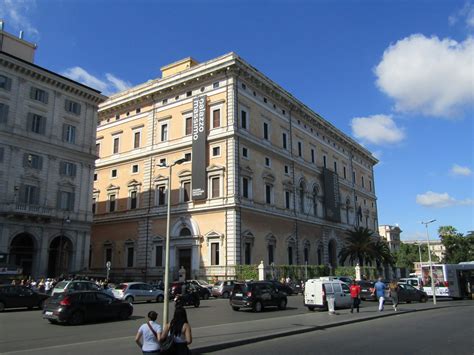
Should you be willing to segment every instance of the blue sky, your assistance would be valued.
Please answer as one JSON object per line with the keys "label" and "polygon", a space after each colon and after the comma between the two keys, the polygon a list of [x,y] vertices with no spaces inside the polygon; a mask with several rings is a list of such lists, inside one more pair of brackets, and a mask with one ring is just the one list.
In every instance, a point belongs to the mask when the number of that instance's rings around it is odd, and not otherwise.
{"label": "blue sky", "polygon": [[205,61],[231,51],[235,52],[347,134],[353,137],[376,155],[381,160],[374,170],[380,224],[398,224],[403,231],[402,239],[426,238],[422,221],[437,219],[429,228],[432,238],[440,225],[454,225],[462,234],[474,228],[474,2],[453,0],[409,1],[148,1],[0,0],[0,17],[5,20],[7,31],[14,33],[25,30],[25,38],[38,44],[36,63],[51,70],[65,74],[109,94],[160,76],[160,67],[188,56]]}

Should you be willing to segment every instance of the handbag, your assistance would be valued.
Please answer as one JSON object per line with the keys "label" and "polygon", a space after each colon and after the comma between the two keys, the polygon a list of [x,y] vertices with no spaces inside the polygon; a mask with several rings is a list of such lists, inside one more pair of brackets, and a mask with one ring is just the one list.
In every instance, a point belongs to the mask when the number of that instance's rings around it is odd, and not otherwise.
{"label": "handbag", "polygon": [[174,344],[174,337],[170,334],[169,333],[165,340],[160,343],[160,348],[162,352],[167,351],[169,351],[171,354],[171,349],[173,348]]}

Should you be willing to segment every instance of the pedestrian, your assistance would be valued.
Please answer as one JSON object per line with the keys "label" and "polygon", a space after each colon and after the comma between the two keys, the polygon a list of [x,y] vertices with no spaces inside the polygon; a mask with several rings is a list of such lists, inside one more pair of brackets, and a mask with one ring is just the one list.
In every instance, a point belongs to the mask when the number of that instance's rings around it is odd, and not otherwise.
{"label": "pedestrian", "polygon": [[397,311],[397,307],[399,302],[398,291],[399,293],[399,286],[396,280],[393,280],[389,285],[389,289],[390,295],[392,302],[392,306],[394,309],[394,311]]}
{"label": "pedestrian", "polygon": [[142,350],[143,354],[160,354],[160,349],[159,340],[161,336],[161,327],[156,321],[158,314],[154,311],[150,311],[147,316],[148,320],[145,324],[141,325],[136,335],[135,340],[137,344]]}
{"label": "pedestrian", "polygon": [[357,283],[354,279],[350,287],[351,303],[351,312],[352,314],[355,307],[357,309],[357,313],[359,313],[360,297],[361,288]]}
{"label": "pedestrian", "polygon": [[163,350],[162,353],[167,355],[169,354],[184,355],[191,354],[188,347],[192,342],[192,334],[191,327],[188,321],[186,311],[183,307],[176,307],[173,318],[170,323],[166,324],[162,333],[160,341],[165,342],[167,338],[172,337],[173,343],[169,350]]}
{"label": "pedestrian", "polygon": [[384,307],[385,295],[386,286],[385,285],[382,281],[382,277],[379,277],[377,282],[374,284],[375,292],[376,296],[379,302],[379,309],[378,307],[379,312],[383,311]]}

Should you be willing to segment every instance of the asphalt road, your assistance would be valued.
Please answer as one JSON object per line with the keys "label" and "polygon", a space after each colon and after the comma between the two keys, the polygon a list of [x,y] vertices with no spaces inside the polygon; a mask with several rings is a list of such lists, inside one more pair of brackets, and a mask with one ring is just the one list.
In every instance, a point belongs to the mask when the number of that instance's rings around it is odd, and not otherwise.
{"label": "asphalt road", "polygon": [[[159,315],[159,323],[162,324],[163,303],[140,303],[134,305],[134,313],[128,321],[114,321],[88,324],[77,326],[54,325],[43,319],[39,310],[6,310],[0,314],[0,353],[7,352],[45,348],[56,345],[101,342],[118,338],[134,336],[140,325],[144,323],[147,313],[151,310],[157,311]],[[286,311],[270,310],[257,314],[249,311],[234,312],[229,305],[229,301],[225,299],[216,299],[202,300],[200,308],[186,307],[189,321],[193,327],[200,327],[237,322],[243,322],[261,319],[308,313],[307,309],[303,307],[303,296],[288,296],[288,305]],[[174,305],[170,303],[170,318],[174,309]]]}
{"label": "asphalt road", "polygon": [[225,349],[225,355],[243,354],[247,355],[284,354],[369,354],[398,355],[402,354],[431,355],[445,354],[454,355],[474,355],[474,306],[463,306],[444,308],[428,311],[403,314],[391,317],[377,319],[366,322],[356,323],[278,339],[254,343],[243,346]]}

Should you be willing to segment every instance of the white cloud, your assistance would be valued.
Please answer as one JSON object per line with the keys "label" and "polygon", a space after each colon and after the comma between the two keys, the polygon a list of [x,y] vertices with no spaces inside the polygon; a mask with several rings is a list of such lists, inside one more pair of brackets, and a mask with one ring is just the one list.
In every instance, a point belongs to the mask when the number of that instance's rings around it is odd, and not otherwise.
{"label": "white cloud", "polygon": [[452,197],[447,193],[438,193],[430,191],[425,192],[427,193],[421,194],[416,195],[416,202],[420,205],[425,207],[442,208],[449,207],[457,205],[474,205],[474,200],[472,199],[457,200]]}
{"label": "white cloud", "polygon": [[87,72],[86,70],[77,66],[67,69],[61,74],[67,77],[86,85],[96,89],[100,91],[105,95],[110,95],[121,91],[126,90],[132,86],[131,83],[118,78],[112,74],[106,73],[104,79],[100,79]]}
{"label": "white cloud", "polygon": [[352,133],[356,138],[362,140],[362,141],[379,145],[396,143],[401,141],[406,137],[403,129],[397,127],[395,122],[393,120],[391,115],[386,115],[380,114],[366,117],[356,117],[351,120]]}
{"label": "white cloud", "polygon": [[[0,0],[0,18],[5,19],[5,29],[10,32],[24,30],[26,35],[30,35],[33,39],[37,39],[39,36],[39,32],[32,24],[28,17],[29,12],[36,7],[36,0]],[[11,27],[11,30],[8,30],[8,27]]]}
{"label": "white cloud", "polygon": [[468,167],[464,167],[457,164],[454,164],[451,169],[450,173],[453,175],[470,176],[472,173],[471,169]]}
{"label": "white cloud", "polygon": [[448,18],[449,23],[450,25],[454,25],[463,20],[465,21],[465,24],[468,29],[473,29],[474,27],[474,5],[470,2],[466,2],[463,8],[459,10]]}
{"label": "white cloud", "polygon": [[377,77],[376,84],[382,91],[395,100],[395,106],[398,111],[420,113],[425,115],[450,118],[461,114],[463,108],[474,103],[474,92],[471,87],[474,80],[473,60],[474,54],[474,38],[468,37],[464,42],[457,42],[448,38],[442,40],[436,37],[428,38],[420,34],[416,34],[398,41],[385,50],[381,61],[374,70]]}

